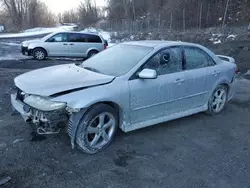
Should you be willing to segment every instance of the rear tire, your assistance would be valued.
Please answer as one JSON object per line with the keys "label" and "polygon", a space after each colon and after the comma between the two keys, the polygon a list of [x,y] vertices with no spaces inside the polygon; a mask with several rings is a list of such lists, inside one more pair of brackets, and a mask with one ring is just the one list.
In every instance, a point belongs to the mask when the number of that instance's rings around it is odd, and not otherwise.
{"label": "rear tire", "polygon": [[35,48],[33,52],[33,55],[34,59],[38,60],[42,60],[46,59],[47,55],[47,53],[44,49],[40,48]]}
{"label": "rear tire", "polygon": [[90,58],[95,55],[99,53],[98,52],[97,50],[91,50],[88,54],[88,56],[86,57]]}
{"label": "rear tire", "polygon": [[224,85],[219,85],[214,91],[211,97],[208,102],[208,109],[206,113],[210,115],[216,115],[221,113],[221,112],[224,108],[227,102],[228,90],[228,88]]}
{"label": "rear tire", "polygon": [[85,115],[84,115],[79,123],[76,135],[76,143],[80,149],[84,152],[88,154],[93,154],[97,153],[101,151],[105,148],[109,146],[113,139],[117,130],[118,126],[118,117],[116,112],[111,106],[104,104],[98,104],[91,107],[89,111],[87,111]]}

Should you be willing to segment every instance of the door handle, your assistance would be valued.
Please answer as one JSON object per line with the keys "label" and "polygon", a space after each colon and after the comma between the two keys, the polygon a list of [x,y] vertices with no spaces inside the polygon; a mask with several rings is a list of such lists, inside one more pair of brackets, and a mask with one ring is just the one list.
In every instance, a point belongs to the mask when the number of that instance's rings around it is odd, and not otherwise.
{"label": "door handle", "polygon": [[69,45],[67,44],[63,43],[65,44],[62,45]]}
{"label": "door handle", "polygon": [[179,84],[179,85],[183,83],[184,83],[184,79],[179,78],[175,80],[177,81],[174,82],[174,84]]}
{"label": "door handle", "polygon": [[71,44],[69,45],[73,45],[75,44]]}
{"label": "door handle", "polygon": [[215,76],[219,76],[217,75],[221,72],[218,71],[214,71],[212,75]]}

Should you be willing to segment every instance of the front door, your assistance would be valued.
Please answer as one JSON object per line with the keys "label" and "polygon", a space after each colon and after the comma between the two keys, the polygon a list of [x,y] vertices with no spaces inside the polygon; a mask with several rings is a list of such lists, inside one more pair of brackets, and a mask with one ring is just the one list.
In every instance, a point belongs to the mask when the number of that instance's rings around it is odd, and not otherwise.
{"label": "front door", "polygon": [[47,50],[48,54],[48,56],[59,57],[68,57],[69,53],[69,50],[67,38],[67,33],[59,33],[57,34],[56,34],[47,40],[44,45]]}
{"label": "front door", "polygon": [[182,103],[186,96],[185,92],[186,88],[185,79],[182,67],[183,63],[182,52],[181,48],[177,47],[172,47],[161,51],[152,57],[139,71],[145,68],[157,70],[158,76],[156,79],[144,79],[136,78],[129,81],[130,95],[131,122],[132,124],[153,119],[156,119],[165,116],[169,116],[179,112],[182,110]]}

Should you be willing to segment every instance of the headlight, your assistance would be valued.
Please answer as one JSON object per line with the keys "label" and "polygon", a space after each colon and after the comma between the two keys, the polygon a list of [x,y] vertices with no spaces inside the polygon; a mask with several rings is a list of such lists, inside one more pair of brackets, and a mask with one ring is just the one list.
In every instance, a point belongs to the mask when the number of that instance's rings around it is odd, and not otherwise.
{"label": "headlight", "polygon": [[22,43],[21,46],[26,47],[28,47],[28,44],[24,43]]}
{"label": "headlight", "polygon": [[62,102],[58,102],[52,101],[48,98],[37,96],[32,95],[24,99],[24,103],[25,103],[31,106],[32,107],[42,111],[50,111],[59,110],[66,107],[66,103]]}

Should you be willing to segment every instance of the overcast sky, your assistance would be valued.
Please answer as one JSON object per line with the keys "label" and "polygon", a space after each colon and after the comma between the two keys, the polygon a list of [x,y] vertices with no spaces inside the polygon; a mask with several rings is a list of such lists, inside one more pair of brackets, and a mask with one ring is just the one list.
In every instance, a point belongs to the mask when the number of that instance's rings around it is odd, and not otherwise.
{"label": "overcast sky", "polygon": [[[77,7],[82,0],[41,0],[44,1],[46,3],[50,10],[57,14],[64,11],[72,9],[77,8]],[[98,7],[99,6],[104,6],[105,4],[105,0],[95,0]]]}

